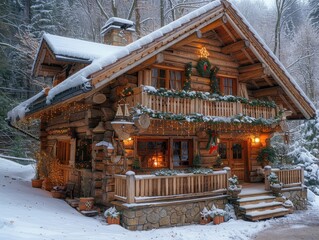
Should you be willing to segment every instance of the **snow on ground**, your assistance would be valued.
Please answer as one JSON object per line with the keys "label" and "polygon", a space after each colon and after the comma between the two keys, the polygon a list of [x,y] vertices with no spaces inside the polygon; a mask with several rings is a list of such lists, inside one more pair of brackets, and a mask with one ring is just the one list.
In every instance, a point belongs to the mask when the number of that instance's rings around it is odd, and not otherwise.
{"label": "snow on ground", "polygon": [[[93,240],[108,239],[112,240],[133,239],[145,240],[154,239],[194,240],[199,239],[248,239],[255,234],[269,227],[276,221],[281,221],[284,219],[256,222],[248,222],[240,220],[236,221],[232,220],[226,223],[215,225],[209,224],[204,226],[200,225],[193,225],[181,227],[176,227],[144,231],[129,231],[117,225],[107,225],[103,217],[90,218],[82,215],[62,200],[52,198],[49,192],[39,189],[35,189],[31,187],[30,179],[33,177],[34,171],[31,165],[24,166],[1,158],[0,159],[0,239],[10,240],[33,239],[31,240],[46,239],[51,240],[53,239],[84,240],[95,239]],[[318,209],[319,203],[319,199],[312,195],[313,201]],[[295,213],[287,218],[298,218],[301,213],[294,217]]]}

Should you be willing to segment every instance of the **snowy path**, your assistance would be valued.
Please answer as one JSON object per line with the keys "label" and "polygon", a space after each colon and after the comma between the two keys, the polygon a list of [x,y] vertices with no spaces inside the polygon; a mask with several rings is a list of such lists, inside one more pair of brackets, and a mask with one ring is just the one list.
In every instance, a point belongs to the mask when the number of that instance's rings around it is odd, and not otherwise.
{"label": "snowy path", "polygon": [[96,240],[105,239],[110,240],[137,239],[141,240],[152,239],[175,239],[179,240],[214,239],[250,239],[255,234],[266,229],[273,220],[256,223],[241,221],[232,221],[215,226],[210,224],[205,226],[195,225],[146,231],[140,231],[132,232],[115,225],[107,225],[102,217],[92,218],[85,217],[69,206],[62,200],[52,198],[49,192],[38,189],[31,188],[30,180],[33,175],[33,170],[31,166],[23,166],[1,158],[0,159],[0,240],[20,240],[27,239],[38,240],[40,239],[55,240],[66,239],[71,240],[92,239]]}

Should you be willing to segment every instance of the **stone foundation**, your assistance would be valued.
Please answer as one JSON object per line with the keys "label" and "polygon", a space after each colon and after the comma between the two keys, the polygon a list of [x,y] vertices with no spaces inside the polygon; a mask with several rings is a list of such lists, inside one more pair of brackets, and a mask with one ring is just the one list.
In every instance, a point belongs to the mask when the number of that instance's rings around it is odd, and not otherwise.
{"label": "stone foundation", "polygon": [[296,210],[306,210],[307,208],[307,187],[303,186],[304,187],[299,187],[283,189],[282,191],[282,195],[286,197],[288,199],[293,202],[295,211]]}
{"label": "stone foundation", "polygon": [[114,205],[117,205],[117,208],[123,210],[122,219],[122,224],[126,229],[133,230],[144,230],[165,227],[180,226],[199,223],[200,219],[200,213],[204,207],[211,209],[213,204],[219,208],[224,209],[227,202],[227,196],[218,196],[214,197],[210,197],[187,200],[173,201],[160,203],[160,202],[155,203],[131,204],[123,204],[119,202],[113,202]]}

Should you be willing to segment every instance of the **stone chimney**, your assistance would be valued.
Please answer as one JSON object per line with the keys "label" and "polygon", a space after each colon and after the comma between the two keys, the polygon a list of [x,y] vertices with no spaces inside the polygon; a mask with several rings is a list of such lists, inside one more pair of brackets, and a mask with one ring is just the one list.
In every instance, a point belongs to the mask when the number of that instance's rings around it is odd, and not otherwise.
{"label": "stone chimney", "polygon": [[101,30],[101,34],[104,38],[104,43],[109,45],[120,46],[125,46],[129,44],[133,41],[132,35],[135,31],[134,24],[132,21],[115,17],[111,17],[102,28]]}

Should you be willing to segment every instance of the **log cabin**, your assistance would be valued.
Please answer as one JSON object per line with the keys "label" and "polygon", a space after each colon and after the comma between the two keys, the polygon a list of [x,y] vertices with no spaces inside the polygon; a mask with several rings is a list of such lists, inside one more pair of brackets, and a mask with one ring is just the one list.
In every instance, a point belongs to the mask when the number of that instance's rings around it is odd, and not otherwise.
{"label": "log cabin", "polygon": [[[96,43],[48,34],[44,34],[34,61],[32,75],[52,78],[52,87],[43,91],[19,105],[8,113],[8,118],[12,125],[35,119],[41,119],[40,130],[41,150],[59,160],[63,183],[72,182],[76,184],[75,195],[80,196],[89,180],[90,194],[97,203],[107,205],[111,203],[123,210],[122,225],[128,229],[137,230],[189,224],[198,221],[200,212],[204,206],[210,207],[214,204],[223,207],[227,202],[228,177],[236,174],[241,182],[255,182],[263,166],[257,159],[259,150],[269,145],[269,139],[275,134],[287,132],[286,120],[309,119],[315,116],[314,106],[284,67],[235,6],[225,0],[216,0],[133,42],[134,22],[117,18],[110,18],[100,32],[104,37],[104,43]],[[302,203],[294,203],[305,206],[305,193],[302,168],[289,171],[276,171],[292,197],[296,195]],[[174,174],[174,170],[186,171],[195,167],[210,169],[215,171]],[[280,211],[273,210],[273,216],[281,216]]]}

